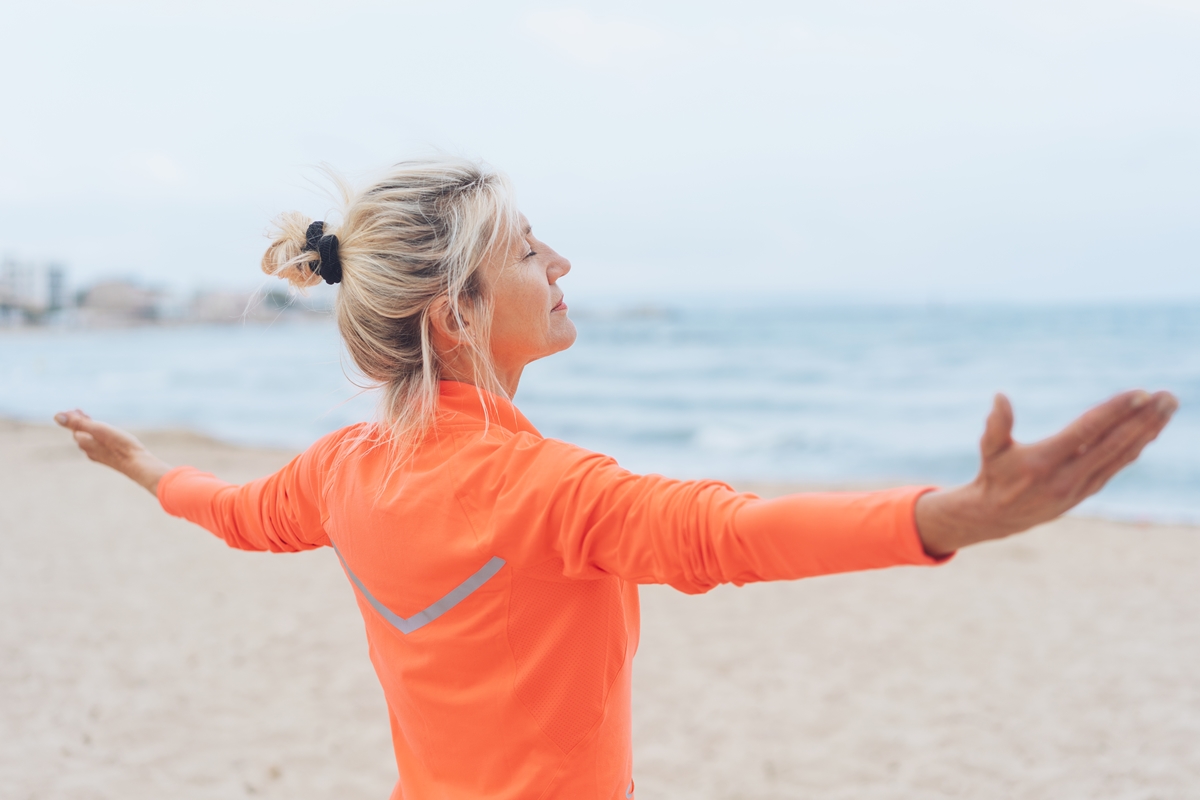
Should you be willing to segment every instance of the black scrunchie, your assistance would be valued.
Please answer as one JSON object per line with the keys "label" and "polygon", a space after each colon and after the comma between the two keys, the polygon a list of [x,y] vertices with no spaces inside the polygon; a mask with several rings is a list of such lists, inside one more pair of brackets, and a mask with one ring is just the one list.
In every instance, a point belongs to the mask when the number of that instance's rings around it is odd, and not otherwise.
{"label": "black scrunchie", "polygon": [[310,224],[306,232],[306,251],[311,251],[317,254],[319,261],[310,263],[310,267],[314,273],[320,274],[326,283],[332,285],[342,281],[342,266],[339,253],[339,241],[335,235],[324,235],[324,221],[316,221]]}

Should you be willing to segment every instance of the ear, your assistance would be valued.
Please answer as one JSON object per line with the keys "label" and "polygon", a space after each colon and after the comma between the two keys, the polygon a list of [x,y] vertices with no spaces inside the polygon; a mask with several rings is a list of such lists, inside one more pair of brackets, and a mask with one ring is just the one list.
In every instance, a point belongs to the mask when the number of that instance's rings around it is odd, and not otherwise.
{"label": "ear", "polygon": [[431,304],[429,310],[429,317],[435,348],[441,351],[451,350],[463,343],[463,327],[470,327],[470,321],[466,314],[463,315],[462,324],[452,311],[448,297],[444,295],[434,300]]}

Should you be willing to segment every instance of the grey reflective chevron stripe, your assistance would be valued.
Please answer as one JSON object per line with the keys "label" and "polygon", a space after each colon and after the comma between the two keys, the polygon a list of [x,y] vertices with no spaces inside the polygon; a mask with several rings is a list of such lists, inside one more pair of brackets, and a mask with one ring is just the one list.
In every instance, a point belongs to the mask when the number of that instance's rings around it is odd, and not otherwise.
{"label": "grey reflective chevron stripe", "polygon": [[408,634],[420,628],[444,614],[478,589],[492,577],[505,565],[506,561],[498,557],[492,557],[485,565],[447,594],[423,610],[406,619],[394,613],[373,596],[348,566],[340,551],[334,545],[334,550],[351,581],[367,601],[382,617],[403,634]]}

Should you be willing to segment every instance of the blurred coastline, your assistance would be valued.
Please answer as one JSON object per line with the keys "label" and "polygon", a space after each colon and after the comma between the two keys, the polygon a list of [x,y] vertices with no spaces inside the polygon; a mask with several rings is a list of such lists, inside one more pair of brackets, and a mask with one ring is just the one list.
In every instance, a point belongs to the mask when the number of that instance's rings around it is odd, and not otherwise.
{"label": "blurred coastline", "polygon": [[68,268],[60,262],[24,261],[10,256],[0,260],[0,329],[43,328],[115,328],[150,325],[267,323],[279,320],[327,315],[332,308],[332,292],[318,290],[302,295],[277,287],[255,289],[205,288],[184,292],[132,278],[112,277],[73,287]]}

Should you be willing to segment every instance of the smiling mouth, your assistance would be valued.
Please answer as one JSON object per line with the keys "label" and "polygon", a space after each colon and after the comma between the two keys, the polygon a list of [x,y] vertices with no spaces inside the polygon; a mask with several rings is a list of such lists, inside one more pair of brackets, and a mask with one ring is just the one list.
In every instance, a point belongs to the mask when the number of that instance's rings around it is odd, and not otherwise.
{"label": "smiling mouth", "polygon": [[551,309],[551,313],[562,311],[566,311],[568,307],[565,301],[565,296]]}

